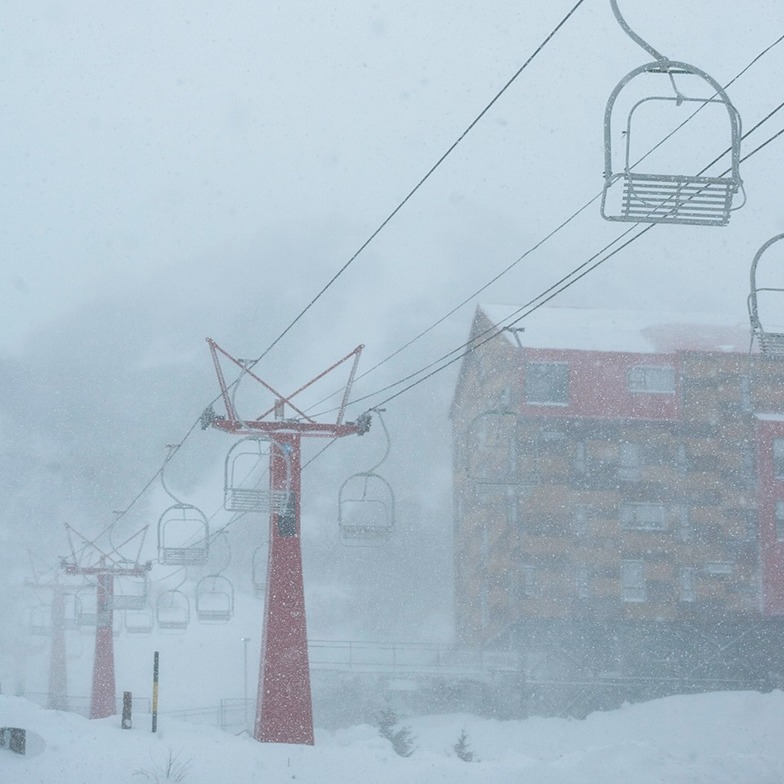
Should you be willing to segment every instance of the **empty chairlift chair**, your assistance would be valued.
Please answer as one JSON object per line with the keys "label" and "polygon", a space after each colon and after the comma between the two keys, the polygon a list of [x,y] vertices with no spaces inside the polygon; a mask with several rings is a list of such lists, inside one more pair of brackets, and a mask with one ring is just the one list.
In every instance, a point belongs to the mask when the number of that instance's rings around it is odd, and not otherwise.
{"label": "empty chairlift chair", "polygon": [[135,635],[149,634],[153,631],[155,623],[155,615],[150,605],[146,605],[139,609],[130,609],[125,611],[124,616],[124,628],[127,633]]}
{"label": "empty chairlift chair", "polygon": [[227,622],[232,618],[234,609],[234,590],[231,581],[220,575],[209,575],[201,579],[196,587],[196,613],[199,620],[205,622]]}
{"label": "empty chairlift chair", "polygon": [[[740,117],[724,89],[704,71],[684,62],[669,60],[647,44],[629,28],[620,14],[615,0],[610,0],[617,20],[634,41],[656,57],[655,61],[640,66],[625,76],[613,91],[606,106],[604,125],[605,167],[601,213],[606,220],[617,221],[721,226],[727,224],[734,206],[734,198],[742,187],[739,169],[741,129]],[[722,155],[729,146],[729,163]]]}
{"label": "empty chairlift chair", "polygon": [[42,603],[29,608],[28,614],[28,630],[30,634],[38,636],[46,636],[51,635],[52,631],[51,618],[51,607],[47,604]]}
{"label": "empty chairlift chair", "polygon": [[755,255],[751,267],[751,288],[748,300],[748,305],[752,334],[752,340],[756,338],[761,352],[770,355],[784,355],[784,243],[775,245],[784,239],[784,234],[779,234],[766,241]]}
{"label": "empty chairlift chair", "polygon": [[166,510],[159,519],[158,528],[158,561],[164,565],[187,566],[202,565],[207,562],[209,555],[209,526],[205,515],[196,507],[189,504],[177,503]]}
{"label": "empty chairlift chair", "polygon": [[149,577],[145,574],[138,576],[127,576],[115,577],[112,604],[114,610],[142,610],[147,603],[149,587]]}
{"label": "empty chairlift chair", "polygon": [[254,595],[258,598],[263,598],[266,591],[266,585],[267,563],[269,552],[267,547],[260,547],[255,548],[252,559],[252,584]]}
{"label": "empty chairlift chair", "polygon": [[[249,436],[238,441],[228,452],[225,464],[224,505],[227,511],[238,512],[267,513],[271,511],[278,512],[284,509],[288,500],[290,484],[290,462],[287,453],[279,447],[275,441],[267,437]],[[270,489],[270,464],[272,457],[285,457],[287,479],[285,487],[280,489]]]}
{"label": "empty chairlift chair", "polygon": [[186,594],[178,589],[170,589],[162,592],[158,597],[156,603],[156,621],[159,630],[170,631],[184,631],[190,623],[190,603]]}
{"label": "empty chairlift chair", "polygon": [[369,545],[378,544],[390,538],[395,524],[395,498],[390,484],[375,471],[386,460],[391,448],[390,437],[380,409],[374,409],[384,432],[386,443],[384,455],[370,470],[353,474],[344,482],[339,491],[338,502],[338,517],[340,536],[344,544],[355,545]]}
{"label": "empty chairlift chair", "polygon": [[77,593],[65,593],[64,600],[64,614],[63,618],[64,628],[68,630],[76,630],[80,627],[81,603]]}
{"label": "empty chairlift chair", "polygon": [[338,506],[340,538],[346,543],[355,544],[371,544],[380,542],[389,538],[394,528],[395,512],[395,504],[393,492],[387,480],[373,472],[361,472],[348,478],[340,488]]}
{"label": "empty chairlift chair", "polygon": [[76,596],[78,619],[77,625],[80,630],[91,633],[97,624],[97,610],[96,603],[95,586],[88,585],[78,590]]}

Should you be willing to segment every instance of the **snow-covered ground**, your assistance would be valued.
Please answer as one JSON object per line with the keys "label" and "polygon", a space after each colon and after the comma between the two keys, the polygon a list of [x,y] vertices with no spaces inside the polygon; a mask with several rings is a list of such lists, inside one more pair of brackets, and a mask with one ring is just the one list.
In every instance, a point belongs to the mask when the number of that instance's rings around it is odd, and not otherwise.
{"label": "snow-covered ground", "polygon": [[[0,726],[21,726],[28,730],[28,754],[22,757],[0,748],[0,782],[12,784],[124,784],[176,780],[197,784],[295,781],[299,784],[433,784],[440,781],[452,784],[630,784],[780,784],[784,779],[784,693],[735,692],[671,697],[591,715],[584,720],[540,719],[496,721],[465,714],[413,717],[402,720],[415,736],[413,755],[400,758],[375,727],[364,725],[333,732],[317,731],[315,747],[258,743],[251,738],[162,718],[156,735],[151,733],[149,715],[136,715],[133,730],[121,730],[119,716],[91,722],[75,714],[45,710],[20,697],[0,696]],[[476,761],[464,762],[456,756],[453,748],[463,730]]]}

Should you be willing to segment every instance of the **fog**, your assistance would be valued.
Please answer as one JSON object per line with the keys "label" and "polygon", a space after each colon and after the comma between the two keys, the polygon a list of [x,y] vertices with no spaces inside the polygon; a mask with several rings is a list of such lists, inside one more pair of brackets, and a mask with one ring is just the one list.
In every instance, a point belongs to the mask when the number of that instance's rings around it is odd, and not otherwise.
{"label": "fog", "polygon": [[[295,389],[360,343],[366,345],[347,418],[383,403],[402,386],[385,389],[464,343],[476,301],[523,304],[622,233],[590,207],[496,282],[486,285],[602,190],[604,102],[621,77],[650,58],[620,31],[606,2],[586,2],[377,236],[363,245],[466,129],[574,4],[491,2],[264,3],[112,4],[81,1],[7,4],[0,12],[3,46],[3,151],[0,371],[0,557],[5,641],[14,636],[30,550],[41,569],[68,553],[64,522],[93,537],[119,517],[115,542],[148,523],[153,531],[167,500],[154,478],[167,456],[166,444],[179,444],[219,390],[205,340],[210,336],[237,357],[265,357],[255,371],[283,391]],[[379,471],[392,483],[397,504],[396,536],[383,548],[344,548],[337,530],[337,492],[345,477],[375,465],[387,447],[378,421],[367,436],[344,438],[313,461],[303,474],[303,544],[308,595],[318,604],[308,623],[321,636],[447,641],[451,634],[451,461],[448,411],[457,371],[456,363],[385,404],[391,452]],[[749,202],[724,229],[657,227],[558,297],[561,304],[682,311],[719,311],[744,318],[750,260],[759,244],[783,229],[777,174],[784,164],[780,139],[749,159],[742,172]],[[775,0],[744,4],[627,0],[629,22],[668,56],[694,63],[724,85],[777,38],[782,13]],[[211,514],[221,507],[223,460],[232,438],[196,428],[166,470],[171,489]],[[784,49],[776,47],[729,90],[748,130],[779,105]],[[249,552],[265,538],[258,519],[231,524],[232,575],[248,578]],[[748,152],[780,129],[775,116],[748,139]],[[307,443],[305,461],[324,445]],[[719,155],[724,140],[705,140]]]}

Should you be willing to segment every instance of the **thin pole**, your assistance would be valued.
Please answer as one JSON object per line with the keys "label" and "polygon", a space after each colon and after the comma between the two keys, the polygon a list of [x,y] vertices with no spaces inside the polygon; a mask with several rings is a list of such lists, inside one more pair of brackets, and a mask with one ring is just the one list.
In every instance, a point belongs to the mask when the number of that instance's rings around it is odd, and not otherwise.
{"label": "thin pole", "polygon": [[245,637],[241,638],[241,640],[244,644],[244,665],[243,696],[244,718],[244,728],[247,732],[248,726],[248,643],[251,638]]}
{"label": "thin pole", "polygon": [[152,731],[154,734],[157,730],[158,706],[158,693],[159,671],[159,651],[154,651],[153,678],[152,707]]}

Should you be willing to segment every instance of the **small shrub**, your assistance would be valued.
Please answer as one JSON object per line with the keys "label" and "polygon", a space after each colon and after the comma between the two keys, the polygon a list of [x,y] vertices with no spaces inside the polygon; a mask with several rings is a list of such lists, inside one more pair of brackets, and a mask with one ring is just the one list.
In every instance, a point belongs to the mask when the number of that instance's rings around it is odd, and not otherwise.
{"label": "small shrub", "polygon": [[454,744],[453,749],[458,758],[465,762],[472,762],[475,758],[474,752],[469,748],[468,741],[468,737],[465,729],[463,728],[457,742]]}
{"label": "small shrub", "polygon": [[377,719],[377,724],[380,735],[390,741],[394,750],[399,756],[408,757],[412,755],[414,750],[414,737],[409,727],[403,726],[398,729],[394,729],[400,720],[392,709],[386,708],[379,712]]}
{"label": "small shrub", "polygon": [[166,781],[181,782],[185,779],[189,770],[192,759],[180,760],[182,750],[175,752],[170,747],[166,759],[161,763],[157,762],[153,760],[152,768],[140,768],[134,772],[133,776],[142,776],[149,781],[159,784]]}

